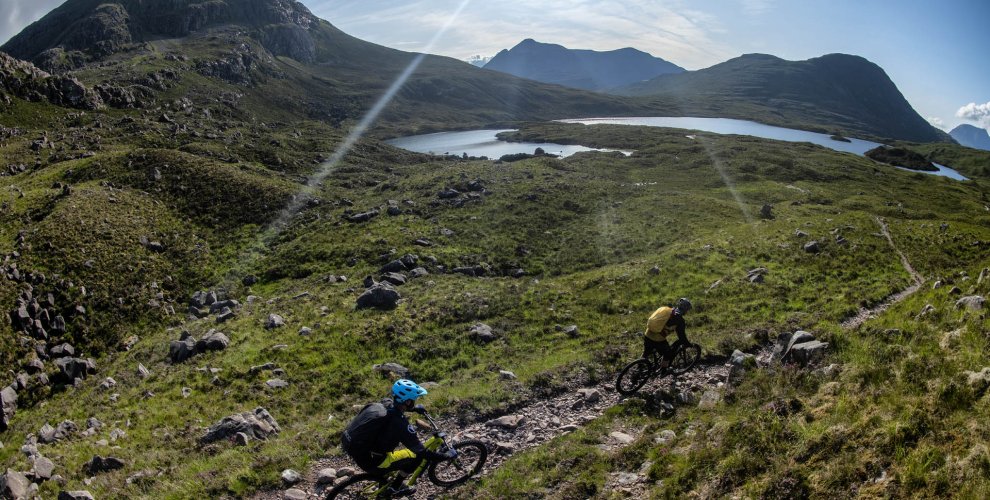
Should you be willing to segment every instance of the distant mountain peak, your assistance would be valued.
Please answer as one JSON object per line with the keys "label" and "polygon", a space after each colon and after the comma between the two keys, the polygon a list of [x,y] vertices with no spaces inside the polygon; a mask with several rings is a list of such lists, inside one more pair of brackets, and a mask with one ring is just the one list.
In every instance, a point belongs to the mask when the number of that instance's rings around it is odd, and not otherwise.
{"label": "distant mountain peak", "polygon": [[579,49],[570,49],[561,45],[540,42],[528,37],[510,49],[501,51],[486,64],[485,68],[533,80],[589,90],[604,90],[655,77],[659,75],[683,72],[683,68],[639,50],[630,47],[609,51],[599,51]]}
{"label": "distant mountain peak", "polygon": [[949,135],[961,145],[977,149],[990,150],[990,134],[987,129],[982,128],[967,124],[961,124],[950,131]]}

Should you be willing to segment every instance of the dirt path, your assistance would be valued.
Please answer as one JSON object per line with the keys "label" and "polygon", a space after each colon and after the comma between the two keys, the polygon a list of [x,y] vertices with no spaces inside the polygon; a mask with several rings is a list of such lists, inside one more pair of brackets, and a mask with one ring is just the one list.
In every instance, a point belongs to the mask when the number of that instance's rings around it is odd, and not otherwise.
{"label": "dirt path", "polygon": [[[519,425],[512,429],[498,426],[489,421],[475,423],[459,429],[451,419],[438,419],[439,426],[450,433],[454,441],[465,439],[480,439],[488,443],[490,455],[481,475],[490,474],[516,453],[542,445],[555,438],[578,429],[601,416],[605,411],[623,399],[614,388],[614,376],[594,386],[571,388],[560,395],[547,399],[535,399],[505,415],[522,418]],[[677,394],[689,391],[699,398],[707,390],[719,386],[727,379],[728,367],[723,360],[704,359],[693,370],[675,379],[670,377],[652,381],[638,392],[645,395],[665,388]],[[355,465],[345,456],[334,456],[315,461],[301,483],[291,486],[306,493],[309,498],[319,498],[327,487],[315,484],[319,471],[326,468],[341,469]],[[433,485],[424,476],[417,484],[418,492],[411,498],[426,499],[446,491]],[[254,496],[254,500],[272,500],[285,498],[283,490],[260,492]]]}
{"label": "dirt path", "polygon": [[887,240],[892,249],[897,253],[906,272],[911,276],[913,284],[907,288],[886,298],[883,302],[872,308],[861,308],[857,314],[841,323],[841,326],[845,329],[854,329],[859,327],[866,321],[882,312],[893,305],[903,300],[917,291],[924,282],[924,278],[913,268],[905,255],[896,246],[890,234],[886,223],[881,217],[875,217],[875,220],[880,227],[883,235]]}

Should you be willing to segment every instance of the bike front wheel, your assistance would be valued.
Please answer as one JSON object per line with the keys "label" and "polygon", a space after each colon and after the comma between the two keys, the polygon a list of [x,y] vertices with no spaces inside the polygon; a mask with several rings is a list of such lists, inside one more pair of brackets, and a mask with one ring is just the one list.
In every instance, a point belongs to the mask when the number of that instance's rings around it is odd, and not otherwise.
{"label": "bike front wheel", "polygon": [[680,375],[691,369],[697,362],[700,358],[701,352],[701,347],[697,344],[689,344],[679,349],[671,362],[670,369],[671,373],[675,375]]}
{"label": "bike front wheel", "polygon": [[633,394],[641,388],[649,379],[652,373],[652,365],[647,359],[638,359],[625,367],[619,374],[616,380],[616,388],[619,393],[626,396]]}
{"label": "bike front wheel", "polygon": [[431,463],[428,469],[428,478],[435,484],[442,486],[451,486],[463,483],[481,471],[487,459],[488,449],[484,442],[477,440],[466,440],[454,443],[449,446],[457,451],[457,455],[454,459]]}
{"label": "bike front wheel", "polygon": [[352,475],[344,481],[330,489],[323,498],[329,500],[367,499],[386,498],[388,495],[379,495],[384,486],[376,476],[364,473]]}

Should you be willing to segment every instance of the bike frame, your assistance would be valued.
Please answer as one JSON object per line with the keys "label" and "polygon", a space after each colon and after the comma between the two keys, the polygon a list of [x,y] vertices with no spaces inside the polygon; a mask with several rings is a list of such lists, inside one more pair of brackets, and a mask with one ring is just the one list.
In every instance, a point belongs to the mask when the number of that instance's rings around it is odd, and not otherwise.
{"label": "bike frame", "polygon": [[[445,444],[446,440],[446,433],[440,431],[436,423],[429,414],[423,413],[433,428],[433,434],[429,439],[424,442],[424,447],[428,450],[435,452]],[[429,461],[423,458],[417,467],[403,482],[408,486],[413,486],[427,469]],[[369,492],[367,492],[375,499],[380,495],[385,492],[392,480],[386,480],[381,487]],[[387,474],[386,478],[392,478],[397,472]]]}

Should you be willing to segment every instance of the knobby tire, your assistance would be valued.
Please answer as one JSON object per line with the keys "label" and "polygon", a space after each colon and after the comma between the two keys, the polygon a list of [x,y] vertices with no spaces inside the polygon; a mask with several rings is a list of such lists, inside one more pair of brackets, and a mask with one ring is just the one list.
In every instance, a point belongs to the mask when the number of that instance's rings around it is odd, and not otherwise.
{"label": "knobby tire", "polygon": [[380,488],[382,484],[376,476],[366,473],[362,473],[353,475],[340,484],[335,486],[326,493],[323,500],[371,499],[376,498],[368,493]]}
{"label": "knobby tire", "polygon": [[674,376],[683,374],[693,368],[700,358],[701,350],[699,344],[688,344],[678,350],[673,359],[670,366],[670,371]]}
{"label": "knobby tire", "polygon": [[461,484],[481,471],[487,459],[488,449],[484,442],[477,440],[464,440],[449,445],[458,452],[457,458],[431,463],[428,468],[428,478],[435,484],[441,486],[451,486]]}
{"label": "knobby tire", "polygon": [[638,359],[628,365],[621,371],[616,380],[616,388],[619,393],[626,396],[636,393],[643,385],[645,385],[652,375],[653,366],[647,359]]}

